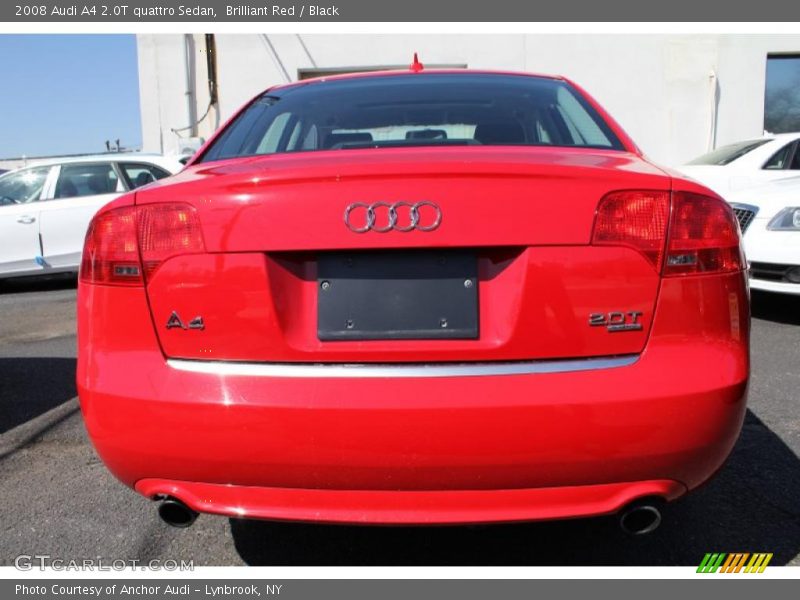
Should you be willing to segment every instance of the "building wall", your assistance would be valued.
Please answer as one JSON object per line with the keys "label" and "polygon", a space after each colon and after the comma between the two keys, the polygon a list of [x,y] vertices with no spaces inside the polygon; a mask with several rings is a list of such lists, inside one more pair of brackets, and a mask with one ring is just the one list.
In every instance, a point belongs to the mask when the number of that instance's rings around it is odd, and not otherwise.
{"label": "building wall", "polygon": [[[423,63],[561,74],[576,81],[608,109],[649,156],[665,165],[679,164],[709,149],[729,142],[762,135],[763,125],[766,60],[769,53],[800,52],[800,35],[614,35],[610,34],[504,35],[247,35],[216,35],[219,106],[219,115],[212,110],[198,127],[197,135],[205,138],[243,103],[269,86],[296,79],[302,70],[408,65],[415,50]],[[186,35],[138,35],[140,85],[144,151],[175,153],[185,132],[171,131],[189,124],[186,91],[184,50]],[[203,35],[192,36],[196,59],[192,67],[195,115],[202,116],[209,104]],[[717,116],[716,132],[711,131],[714,111]]]}

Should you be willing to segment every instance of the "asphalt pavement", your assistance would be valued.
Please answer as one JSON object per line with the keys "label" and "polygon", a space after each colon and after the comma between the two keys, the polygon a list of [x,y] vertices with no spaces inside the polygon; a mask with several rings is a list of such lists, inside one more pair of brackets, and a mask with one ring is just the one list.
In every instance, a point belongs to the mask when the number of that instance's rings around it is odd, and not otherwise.
{"label": "asphalt pavement", "polygon": [[754,293],[750,406],[740,440],[723,470],[701,489],[666,508],[662,526],[650,536],[635,538],[623,534],[612,517],[519,525],[452,527],[381,527],[331,526],[249,521],[202,515],[192,528],[179,530],[164,525],[157,517],[156,506],[119,483],[104,468],[88,440],[77,403],[74,379],[76,349],[74,280],[61,278],[44,281],[0,282],[0,564],[11,564],[18,555],[47,555],[55,559],[191,560],[198,565],[697,565],[706,552],[774,552],[773,565],[800,563],[800,298]]}

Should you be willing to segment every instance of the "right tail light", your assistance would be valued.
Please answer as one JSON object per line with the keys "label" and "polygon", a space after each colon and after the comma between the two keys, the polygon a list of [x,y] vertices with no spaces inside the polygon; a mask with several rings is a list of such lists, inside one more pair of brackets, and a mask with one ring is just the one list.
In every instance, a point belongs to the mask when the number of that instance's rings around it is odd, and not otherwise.
{"label": "right tail light", "polygon": [[687,192],[678,192],[673,194],[667,249],[663,270],[664,276],[734,272],[742,269],[744,264],[740,241],[740,235],[735,215],[729,205],[720,199]]}
{"label": "right tail light", "polygon": [[639,251],[664,277],[741,271],[744,264],[737,221],[731,208],[722,199],[689,192],[663,192],[648,190],[611,192],[600,201],[596,215],[592,239],[593,244],[631,247]]}

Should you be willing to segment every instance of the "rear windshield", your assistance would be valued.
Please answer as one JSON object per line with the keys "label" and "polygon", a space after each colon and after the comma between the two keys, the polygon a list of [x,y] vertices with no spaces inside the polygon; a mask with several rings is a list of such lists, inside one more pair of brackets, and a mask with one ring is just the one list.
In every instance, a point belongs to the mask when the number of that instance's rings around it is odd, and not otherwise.
{"label": "rear windshield", "polygon": [[478,74],[430,74],[382,76],[325,81],[287,88],[263,95],[238,116],[205,152],[200,161],[287,152],[418,146],[485,145],[492,146],[554,146],[596,148],[624,150],[620,140],[581,95],[563,81],[525,76]]}
{"label": "rear windshield", "polygon": [[711,165],[724,166],[743,156],[753,150],[771,141],[770,139],[760,139],[758,140],[745,141],[723,146],[713,151],[696,158],[686,164],[690,165]]}

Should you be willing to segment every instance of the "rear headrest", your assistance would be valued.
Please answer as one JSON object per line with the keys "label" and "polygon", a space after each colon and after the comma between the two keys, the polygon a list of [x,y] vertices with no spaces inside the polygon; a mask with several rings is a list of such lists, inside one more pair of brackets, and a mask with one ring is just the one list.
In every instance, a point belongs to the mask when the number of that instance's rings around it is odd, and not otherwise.
{"label": "rear headrest", "polygon": [[137,176],[134,181],[134,187],[137,188],[141,187],[155,181],[155,179],[151,173],[147,171],[141,171]]}
{"label": "rear headrest", "polygon": [[366,132],[360,133],[332,133],[327,135],[324,148],[332,148],[338,146],[340,147],[345,144],[352,143],[361,143],[374,141],[371,134]]}
{"label": "rear headrest", "polygon": [[525,136],[524,131],[521,125],[512,121],[505,121],[501,122],[483,123],[477,125],[474,134],[474,139],[482,144],[491,145],[516,144],[521,144],[525,142]]}
{"label": "rear headrest", "polygon": [[405,137],[407,140],[414,139],[425,139],[430,140],[447,139],[447,132],[442,129],[423,129],[421,130],[412,130],[406,132]]}
{"label": "rear headrest", "polygon": [[74,197],[78,195],[78,191],[74,183],[70,179],[66,178],[61,178],[58,183],[56,193],[56,198],[67,198]]}
{"label": "rear headrest", "polygon": [[90,190],[95,194],[103,194],[111,192],[110,185],[111,181],[107,175],[97,174],[92,174],[88,179],[87,183]]}

